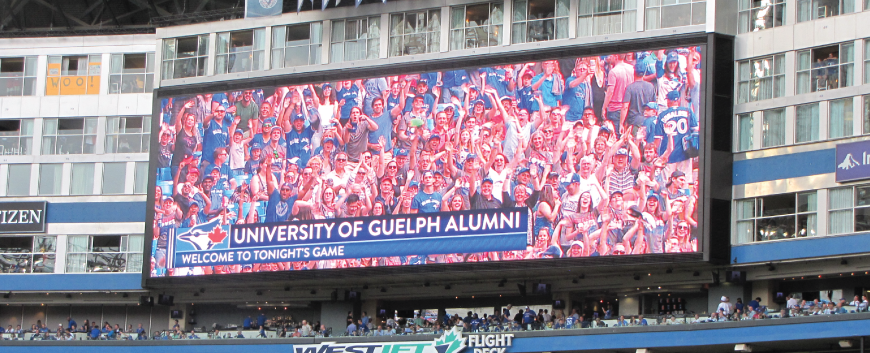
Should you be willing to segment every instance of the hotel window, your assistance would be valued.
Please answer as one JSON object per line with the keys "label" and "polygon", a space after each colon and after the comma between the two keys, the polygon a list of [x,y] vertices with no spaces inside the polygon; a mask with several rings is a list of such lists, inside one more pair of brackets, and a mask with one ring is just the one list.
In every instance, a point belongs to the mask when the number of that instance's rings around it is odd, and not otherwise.
{"label": "hotel window", "polygon": [[202,35],[177,38],[164,39],[163,43],[162,64],[162,79],[172,79],[201,76],[205,76],[205,72],[209,39],[208,33]]}
{"label": "hotel window", "polygon": [[400,56],[440,52],[441,14],[440,9],[413,12],[395,13],[390,15],[390,37],[389,50],[390,56]]}
{"label": "hotel window", "polygon": [[739,0],[739,20],[738,29],[739,33],[744,33],[758,31],[781,26],[785,24],[786,0]]}
{"label": "hotel window", "polygon": [[70,181],[70,195],[90,195],[94,194],[95,167],[95,163],[72,163],[72,175]]}
{"label": "hotel window", "polygon": [[836,138],[852,136],[854,134],[853,125],[853,101],[852,97],[835,100],[829,102],[829,138]]}
{"label": "hotel window", "polygon": [[217,33],[215,65],[215,74],[222,74],[255,71],[264,69],[265,49],[265,28],[258,29]]}
{"label": "hotel window", "polygon": [[855,12],[855,0],[797,0],[797,22],[801,22],[830,17]]}
{"label": "hotel window", "polygon": [[742,61],[738,62],[738,103],[745,103],[774,98],[783,97],[785,94],[785,54],[780,54],[771,56]]}
{"label": "hotel window", "polygon": [[577,37],[586,37],[596,35],[600,35],[635,32],[637,20],[637,0],[591,0],[587,1],[580,1],[578,14]]}
{"label": "hotel window", "polygon": [[756,241],[764,241],[797,238],[816,235],[816,222],[817,196],[816,191],[811,192],[782,194],[765,196],[752,199],[737,200],[737,243],[746,243]]}
{"label": "hotel window", "polygon": [[795,141],[797,143],[809,142],[819,140],[819,103],[811,103],[813,104],[808,104],[796,106]]}
{"label": "hotel window", "polygon": [[98,272],[140,272],[141,270],[144,239],[142,235],[101,235],[97,236],[81,235],[69,235],[67,245],[67,260],[66,273]]}
{"label": "hotel window", "polygon": [[4,236],[0,238],[0,273],[53,273],[55,264],[56,254],[56,236]]}
{"label": "hotel window", "polygon": [[102,194],[125,194],[125,188],[127,162],[116,162],[112,163],[103,163],[103,173]]}
{"label": "hotel window", "polygon": [[95,153],[96,138],[97,132],[97,118],[52,118],[50,119],[44,119],[43,126],[42,151],[42,155],[67,154],[91,154]]}
{"label": "hotel window", "polygon": [[271,54],[272,69],[319,64],[322,62],[321,54],[322,40],[322,22],[312,22],[314,23],[286,26],[279,26],[273,27],[272,34],[272,56]]}
{"label": "hotel window", "polygon": [[[360,60],[375,59],[379,58],[380,42],[380,17],[376,16],[371,17],[343,20],[334,20],[332,23],[332,37],[330,47],[330,61],[334,63],[356,61]],[[317,46],[318,54],[321,46]]]}
{"label": "hotel window", "polygon": [[706,20],[706,0],[647,0],[646,5],[646,30],[693,25],[705,24]]}
{"label": "hotel window", "polygon": [[31,173],[31,164],[11,164],[8,166],[7,183],[7,196],[26,196],[30,195]]}
{"label": "hotel window", "polygon": [[20,57],[0,58],[0,96],[31,96],[36,95],[37,56]]}
{"label": "hotel window", "polygon": [[33,119],[4,119],[0,121],[0,155],[29,155],[32,153],[33,131]]}
{"label": "hotel window", "polygon": [[134,169],[134,194],[144,194],[147,192],[148,178],[148,162],[136,162]]}
{"label": "hotel window", "polygon": [[99,94],[100,86],[101,62],[101,55],[84,55],[80,56],[49,56],[48,59],[46,83],[46,95],[94,95]]}
{"label": "hotel window", "polygon": [[109,94],[128,93],[140,93],[151,92],[153,88],[154,53],[141,54],[112,54],[111,59],[111,68],[109,82]]}
{"label": "hotel window", "polygon": [[138,116],[136,117],[107,117],[106,134],[106,140],[105,153],[147,153],[149,150],[150,140],[151,116]]}
{"label": "hotel window", "polygon": [[852,86],[854,77],[854,43],[843,43],[835,45],[811,49],[797,52],[798,61],[797,65],[796,90],[798,94],[813,92]]}
{"label": "hotel window", "polygon": [[503,3],[484,3],[451,7],[451,16],[450,49],[454,50],[494,46],[501,44],[502,40],[503,19],[504,15],[503,8]]}
{"label": "hotel window", "polygon": [[522,43],[544,41],[568,38],[569,4],[570,0],[514,0],[513,6],[512,43]]}
{"label": "hotel window", "polygon": [[739,140],[738,145],[738,151],[745,151],[753,149],[754,145],[753,144],[754,130],[753,126],[754,122],[752,113],[738,115],[738,136]]}
{"label": "hotel window", "polygon": [[63,176],[63,164],[40,164],[39,167],[40,168],[38,191],[39,195],[61,195],[61,187]]}
{"label": "hotel window", "polygon": [[829,191],[829,207],[828,224],[829,234],[839,234],[870,231],[870,185],[865,184],[847,187],[831,189]]}
{"label": "hotel window", "polygon": [[785,115],[785,109],[773,109],[773,110],[762,111],[762,147],[771,147],[780,146],[785,144],[785,126],[786,122]]}

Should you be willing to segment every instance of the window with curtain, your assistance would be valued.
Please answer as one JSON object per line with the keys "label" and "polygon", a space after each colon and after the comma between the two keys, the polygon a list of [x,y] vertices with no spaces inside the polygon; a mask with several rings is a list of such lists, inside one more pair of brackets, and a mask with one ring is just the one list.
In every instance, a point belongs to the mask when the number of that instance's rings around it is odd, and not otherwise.
{"label": "window with curtain", "polygon": [[797,51],[796,91],[799,94],[854,86],[854,44],[849,42],[806,50]]}
{"label": "window with curtain", "polygon": [[779,54],[771,56],[752,59],[738,62],[738,103],[745,103],[781,97],[785,95],[785,54]]}
{"label": "window with curtain", "polygon": [[647,0],[645,18],[647,30],[702,24],[706,23],[706,0]]}
{"label": "window with curtain", "polygon": [[754,134],[753,123],[753,117],[752,113],[738,115],[738,137],[739,141],[738,146],[738,151],[745,151],[753,149],[753,138]]}
{"label": "window with curtain", "polygon": [[853,199],[854,187],[846,187],[844,188],[830,189],[828,193],[828,230],[829,234],[840,234],[852,232],[853,220]]}
{"label": "window with curtain", "polygon": [[264,69],[265,51],[265,28],[258,29],[217,33],[216,45],[215,68],[215,74],[222,74],[255,71]]}
{"label": "window with curtain", "polygon": [[389,50],[390,56],[396,56],[411,55],[440,52],[441,14],[440,9],[418,11],[401,13],[395,13],[390,15]]}
{"label": "window with curtain", "polygon": [[842,15],[855,12],[855,0],[797,0],[797,22],[801,22]]}
{"label": "window with curtain", "polygon": [[148,162],[136,162],[134,172],[134,194],[144,194],[147,192],[148,174]]}
{"label": "window with curtain", "polygon": [[330,50],[330,62],[335,63],[374,59],[379,58],[380,46],[380,16],[371,16],[362,18],[342,20],[332,20],[332,28]]}
{"label": "window with curtain", "polygon": [[188,77],[205,76],[206,65],[206,61],[208,54],[209,36],[208,34],[186,37],[163,39],[162,68],[162,79],[175,79]]}
{"label": "window with curtain", "polygon": [[322,22],[313,22],[302,24],[283,26],[276,26],[272,27],[272,42],[271,68],[275,69],[319,64],[321,63],[322,41]]}
{"label": "window with curtain", "polygon": [[143,258],[142,254],[144,247],[144,237],[140,235],[69,235],[67,245],[67,273],[100,272],[141,272]]}
{"label": "window with curtain", "polygon": [[118,162],[116,163],[103,163],[103,173],[102,194],[125,194],[126,168],[126,162]]}
{"label": "window with curtain", "polygon": [[0,121],[0,155],[28,155],[32,153],[33,132],[33,119],[4,119]]}
{"label": "window with curtain", "polygon": [[473,4],[451,7],[450,44],[450,49],[454,50],[484,47],[500,45],[502,37],[502,27],[504,14],[502,2],[493,3]]}
{"label": "window with curtain", "polygon": [[62,168],[63,164],[40,164],[39,186],[38,187],[39,195],[61,195],[61,185],[63,177]]}
{"label": "window with curtain", "polygon": [[637,0],[589,0],[587,1],[580,1],[579,5],[578,14],[577,37],[586,37],[596,35],[600,35],[635,32],[637,25]]}
{"label": "window with curtain", "polygon": [[513,17],[511,38],[513,44],[522,43],[544,41],[568,38],[569,4],[570,0],[514,0],[513,5]]}
{"label": "window with curtain", "polygon": [[793,193],[774,195],[769,195],[751,199],[736,200],[737,213],[737,241],[740,243],[799,238],[816,235],[817,209],[817,194],[814,190],[810,192]]}
{"label": "window with curtain", "polygon": [[785,144],[785,126],[786,122],[785,115],[785,109],[773,109],[773,110],[762,111],[762,147],[767,147],[780,146]]}
{"label": "window with curtain", "polygon": [[55,264],[56,254],[56,236],[51,236],[41,235],[39,236],[6,236],[0,237],[0,273],[53,273]]}
{"label": "window with curtain", "polygon": [[819,104],[817,103],[801,105],[796,107],[795,138],[796,143],[815,141],[819,140]]}
{"label": "window with curtain", "polygon": [[30,194],[31,174],[31,164],[8,164],[7,185],[7,196],[27,196]]}
{"label": "window with curtain", "polygon": [[829,102],[829,137],[832,138],[848,137],[853,135],[853,97],[835,100]]}
{"label": "window with curtain", "polygon": [[781,26],[785,24],[786,0],[738,0],[739,12],[738,29],[738,33],[742,33],[753,32]]}
{"label": "window with curtain", "polygon": [[97,118],[51,118],[43,120],[42,155],[67,154],[92,154],[97,152],[95,151],[97,132]]}
{"label": "window with curtain", "polygon": [[74,163],[72,166],[72,174],[70,182],[70,195],[90,195],[94,194],[94,179],[95,163]]}

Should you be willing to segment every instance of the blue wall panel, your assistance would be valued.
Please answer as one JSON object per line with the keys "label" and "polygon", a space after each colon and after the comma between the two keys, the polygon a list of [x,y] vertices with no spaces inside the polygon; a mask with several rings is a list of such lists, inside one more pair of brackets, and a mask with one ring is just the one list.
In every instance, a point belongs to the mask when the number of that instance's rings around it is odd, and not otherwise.
{"label": "blue wall panel", "polygon": [[82,274],[6,274],[0,275],[0,291],[69,291],[102,290],[108,291],[123,290],[141,290],[142,273],[86,273]]}
{"label": "blue wall panel", "polygon": [[145,209],[146,204],[143,200],[138,202],[99,202],[77,203],[48,203],[46,212],[48,223],[74,223],[129,222],[144,222],[146,214]]}
{"label": "blue wall panel", "polygon": [[800,239],[780,241],[762,242],[737,246],[732,246],[731,251],[732,263],[742,264],[784,260],[790,259],[819,257],[863,253],[867,252],[867,247],[857,245],[870,244],[870,232],[850,235],[819,237],[812,237]]}
{"label": "blue wall panel", "polygon": [[750,183],[830,173],[836,172],[836,149],[827,149],[814,151],[736,161],[733,164],[733,185],[740,185]]}

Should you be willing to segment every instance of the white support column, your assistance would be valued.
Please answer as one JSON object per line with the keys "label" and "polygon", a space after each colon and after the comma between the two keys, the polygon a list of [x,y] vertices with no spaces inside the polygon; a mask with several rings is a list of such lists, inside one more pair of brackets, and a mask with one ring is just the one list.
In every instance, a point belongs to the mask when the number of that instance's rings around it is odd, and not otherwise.
{"label": "white support column", "polygon": [[449,42],[450,26],[450,6],[444,6],[440,8],[441,12],[441,23],[440,42],[440,52],[445,52],[449,51],[449,47],[450,41]]}
{"label": "white support column", "polygon": [[31,177],[30,186],[30,190],[29,195],[38,195],[39,179],[39,163],[31,164],[31,172],[30,179]]}
{"label": "white support column", "polygon": [[819,122],[819,139],[824,140],[828,139],[829,123],[829,101],[820,101],[819,104],[819,114],[818,118]]}
{"label": "white support column", "polygon": [[55,260],[55,264],[54,273],[65,273],[67,252],[67,235],[57,235],[56,239]]}
{"label": "white support column", "polygon": [[763,144],[763,114],[760,110],[752,113],[753,119],[753,130],[754,134],[753,143],[752,149],[758,149],[762,148]]}
{"label": "white support column", "polygon": [[796,110],[794,106],[789,106],[785,108],[785,116],[786,120],[785,125],[785,141],[784,139],[786,145],[791,145],[795,143],[796,114]]}
{"label": "white support column", "polygon": [[826,226],[828,223],[828,190],[823,188],[817,189],[817,201],[816,208],[817,212],[816,223],[815,236],[824,236],[828,235],[827,227]]}
{"label": "white support column", "polygon": [[94,169],[95,180],[94,181],[94,195],[102,195],[103,173],[104,163],[100,162],[95,164]]}
{"label": "white support column", "polygon": [[796,77],[796,64],[797,56],[795,51],[789,51],[785,53],[785,63],[786,67],[784,72],[788,74],[785,75],[785,89],[784,96],[788,97],[795,95],[796,87],[795,89]]}
{"label": "white support column", "polygon": [[645,9],[646,5],[645,4],[646,0],[637,0],[637,5],[636,16],[637,24],[636,24],[638,32],[643,32],[645,29]]}
{"label": "white support column", "polygon": [[209,38],[208,46],[207,51],[207,58],[206,63],[205,76],[213,76],[214,74],[215,65],[216,47],[216,43],[217,33],[213,32],[208,34]]}
{"label": "white support column", "polygon": [[163,39],[156,39],[155,52],[154,59],[154,77],[153,88],[155,89],[160,88],[160,83],[162,79],[163,62],[162,55],[163,43]]}
{"label": "white support column", "polygon": [[577,27],[579,7],[579,1],[585,1],[583,0],[576,1],[569,1],[569,14],[568,18],[569,22],[568,27],[568,38],[573,39],[577,37]]}
{"label": "white support column", "polygon": [[4,186],[0,188],[0,197],[6,196],[7,192],[8,184],[8,164],[0,164],[0,186]]}
{"label": "white support column", "polygon": [[109,76],[111,65],[111,54],[107,53],[103,53],[101,56],[100,83],[99,94],[104,95],[108,94],[109,86]]}
{"label": "white support column", "polygon": [[47,66],[48,56],[44,55],[39,55],[37,61],[37,68],[36,91],[36,96],[45,96],[46,85],[47,75]]}
{"label": "white support column", "polygon": [[863,105],[862,96],[855,96],[851,98],[853,102],[853,135],[858,136],[862,135],[864,133],[863,128],[863,123],[864,119],[869,118],[863,116]]}
{"label": "white support column", "polygon": [[62,170],[61,189],[59,195],[70,195],[71,177],[72,163],[62,163]]}
{"label": "white support column", "polygon": [[105,145],[106,133],[100,133],[108,130],[106,128],[107,124],[107,118],[103,116],[97,118],[97,133],[96,140],[95,153],[99,155],[105,154]]}
{"label": "white support column", "polygon": [[331,54],[332,20],[323,20],[321,27],[321,64],[328,64],[332,61]]}
{"label": "white support column", "polygon": [[126,167],[124,185],[124,193],[129,195],[134,193],[135,179],[135,162],[127,162]]}

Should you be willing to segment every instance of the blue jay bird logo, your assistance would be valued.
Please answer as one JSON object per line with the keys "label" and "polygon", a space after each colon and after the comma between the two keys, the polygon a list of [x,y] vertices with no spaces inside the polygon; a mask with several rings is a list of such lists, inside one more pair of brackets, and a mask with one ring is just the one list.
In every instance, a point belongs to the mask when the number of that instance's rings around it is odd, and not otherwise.
{"label": "blue jay bird logo", "polygon": [[211,221],[193,227],[178,235],[179,240],[192,244],[196,250],[200,251],[213,249],[217,245],[223,243],[228,236],[227,232],[222,227],[220,223],[220,216]]}

